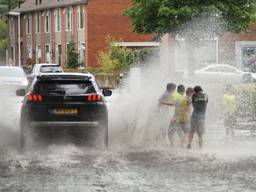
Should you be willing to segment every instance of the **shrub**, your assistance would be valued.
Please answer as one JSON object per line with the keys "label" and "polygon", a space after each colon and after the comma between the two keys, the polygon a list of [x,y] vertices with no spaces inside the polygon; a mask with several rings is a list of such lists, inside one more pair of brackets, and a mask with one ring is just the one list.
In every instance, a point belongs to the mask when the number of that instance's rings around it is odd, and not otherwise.
{"label": "shrub", "polygon": [[75,69],[79,67],[78,58],[78,54],[75,50],[75,45],[73,41],[72,39],[68,46],[67,51],[67,59],[66,68],[71,69]]}
{"label": "shrub", "polygon": [[254,84],[240,84],[242,85],[238,85],[234,88],[236,88],[238,107],[238,115],[241,117],[247,117],[253,120],[255,120],[256,118],[256,85]]}
{"label": "shrub", "polygon": [[144,49],[134,50],[129,48],[116,45],[115,44],[117,41],[109,36],[106,37],[107,48],[103,51],[99,53],[98,57],[98,61],[101,67],[100,68],[102,72],[111,73],[126,70],[131,66],[135,64],[146,60],[147,57],[152,54],[153,50],[154,49]]}

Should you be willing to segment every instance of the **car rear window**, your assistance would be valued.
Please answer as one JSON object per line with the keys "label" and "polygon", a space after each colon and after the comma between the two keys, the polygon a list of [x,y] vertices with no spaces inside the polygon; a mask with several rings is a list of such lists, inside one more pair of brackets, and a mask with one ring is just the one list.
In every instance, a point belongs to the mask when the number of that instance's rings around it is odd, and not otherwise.
{"label": "car rear window", "polygon": [[58,73],[62,72],[62,68],[57,66],[41,66],[40,71],[42,73]]}
{"label": "car rear window", "polygon": [[91,81],[43,81],[38,83],[36,87],[36,92],[41,94],[44,95],[79,95],[95,93],[95,89]]}

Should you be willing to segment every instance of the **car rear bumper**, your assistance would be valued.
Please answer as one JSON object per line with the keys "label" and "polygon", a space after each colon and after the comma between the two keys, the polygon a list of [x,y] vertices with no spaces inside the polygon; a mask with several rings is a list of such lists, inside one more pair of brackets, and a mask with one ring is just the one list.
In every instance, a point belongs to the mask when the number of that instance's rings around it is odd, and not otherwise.
{"label": "car rear bumper", "polygon": [[73,127],[78,126],[76,127],[89,126],[87,127],[94,126],[99,126],[99,123],[95,121],[91,121],[87,122],[89,121],[84,122],[78,121],[80,122],[70,122],[64,121],[52,122],[48,122],[50,121],[46,122],[45,121],[43,122],[32,122],[31,121],[30,126],[35,127]]}

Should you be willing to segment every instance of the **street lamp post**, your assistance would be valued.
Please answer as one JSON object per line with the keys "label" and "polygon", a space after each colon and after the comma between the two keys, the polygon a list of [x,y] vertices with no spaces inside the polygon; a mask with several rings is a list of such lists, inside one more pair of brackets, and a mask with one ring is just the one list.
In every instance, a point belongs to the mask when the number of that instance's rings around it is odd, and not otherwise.
{"label": "street lamp post", "polygon": [[21,66],[21,36],[20,38],[21,33],[21,29],[20,26],[21,28],[20,24],[21,26],[20,12],[9,12],[9,15],[13,16],[17,16],[18,18],[18,51],[19,49],[18,54],[18,65]]}

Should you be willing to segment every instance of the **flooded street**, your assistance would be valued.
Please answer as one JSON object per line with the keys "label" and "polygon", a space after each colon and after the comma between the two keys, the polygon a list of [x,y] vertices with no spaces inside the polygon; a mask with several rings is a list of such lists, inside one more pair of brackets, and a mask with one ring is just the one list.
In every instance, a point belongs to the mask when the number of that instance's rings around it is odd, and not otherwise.
{"label": "flooded street", "polygon": [[184,149],[160,146],[137,148],[132,148],[113,146],[106,151],[89,148],[77,147],[71,144],[56,146],[58,145],[50,145],[45,149],[35,150],[31,150],[21,154],[15,147],[1,147],[0,154],[0,191],[91,191],[97,192],[104,191],[168,191],[226,191],[256,191],[256,153],[255,149],[256,145],[256,138],[250,135],[238,136],[229,141],[225,138],[224,131],[215,127],[209,130],[206,139],[206,147],[202,150],[194,149],[190,151]]}
{"label": "flooded street", "polygon": [[[118,127],[119,124],[112,126],[118,118],[115,117],[115,112],[110,105],[110,146],[108,150],[102,150],[94,148],[79,147],[69,142],[60,145],[52,144],[42,149],[30,149],[23,153],[19,149],[19,129],[17,124],[13,127],[9,127],[5,125],[1,125],[0,144],[0,192],[15,192],[19,191],[30,192],[56,191],[109,192],[117,192],[124,191],[131,192],[160,191],[195,192],[206,191],[213,192],[220,191],[227,192],[256,191],[256,138],[255,134],[248,131],[237,131],[233,137],[226,137],[224,128],[222,122],[208,122],[206,127],[205,144],[203,149],[199,150],[197,146],[197,138],[196,136],[191,150],[182,149],[178,147],[178,138],[174,148],[168,146],[164,139],[156,141],[154,135],[158,130],[153,131],[153,126],[146,129],[143,124],[136,123],[137,126],[142,125],[138,130],[127,127]],[[10,122],[17,122],[12,120],[6,122]],[[17,117],[12,117],[12,119],[17,119]],[[115,99],[115,94],[112,99]]]}

